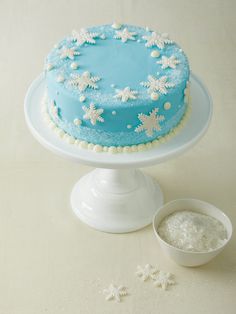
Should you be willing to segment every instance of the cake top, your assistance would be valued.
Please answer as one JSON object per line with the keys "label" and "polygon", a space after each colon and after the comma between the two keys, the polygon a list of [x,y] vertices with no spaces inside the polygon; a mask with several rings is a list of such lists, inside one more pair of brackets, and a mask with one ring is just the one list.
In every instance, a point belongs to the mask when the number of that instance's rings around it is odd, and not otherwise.
{"label": "cake top", "polygon": [[106,25],[73,31],[71,35],[57,44],[49,54],[46,60],[46,64],[47,76],[61,86],[65,92],[69,92],[72,97],[79,98],[84,97],[89,98],[91,102],[98,103],[102,103],[103,107],[114,105],[127,106],[132,106],[162,99],[171,94],[172,90],[185,82],[189,75],[189,67],[187,58],[180,47],[170,39],[167,34],[163,34],[144,28],[124,24],[124,25],[115,23],[112,25]]}

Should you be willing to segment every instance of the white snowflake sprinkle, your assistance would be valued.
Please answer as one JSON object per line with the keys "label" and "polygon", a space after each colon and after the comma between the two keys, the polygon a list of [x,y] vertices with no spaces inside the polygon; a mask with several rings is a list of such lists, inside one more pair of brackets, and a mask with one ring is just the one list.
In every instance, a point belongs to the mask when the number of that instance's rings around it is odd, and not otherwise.
{"label": "white snowflake sprinkle", "polygon": [[86,90],[86,88],[98,89],[96,82],[100,80],[100,78],[95,76],[93,78],[90,73],[91,72],[85,71],[87,72],[83,72],[82,75],[78,74],[71,74],[71,79],[69,82],[72,86],[76,87],[80,90],[78,91],[82,91]]}
{"label": "white snowflake sprinkle", "polygon": [[60,58],[63,59],[69,58],[70,60],[74,60],[74,57],[80,55],[80,52],[76,50],[76,47],[73,47],[69,48],[65,46],[64,45],[60,51]]}
{"label": "white snowflake sprinkle", "polygon": [[159,49],[163,49],[164,48],[166,44],[170,44],[173,42],[168,38],[168,34],[164,33],[162,34],[154,32],[152,32],[151,35],[147,36],[143,36],[142,38],[147,41],[145,45],[147,47],[157,46]]}
{"label": "white snowflake sprinkle", "polygon": [[121,31],[116,31],[116,35],[113,37],[116,39],[122,39],[120,40],[124,43],[128,40],[135,40],[135,37],[133,37],[137,34],[134,32],[129,32],[127,28],[125,28]]}
{"label": "white snowflake sprinkle", "polygon": [[107,301],[112,300],[116,300],[114,301],[119,302],[121,301],[121,297],[126,296],[128,293],[127,288],[123,286],[118,286],[118,287],[112,284],[110,284],[108,288],[109,289],[104,289],[103,292],[104,293],[106,297],[105,298]]}
{"label": "white snowflake sprinkle", "polygon": [[164,290],[166,290],[167,289],[169,285],[173,285],[175,284],[175,280],[173,279],[173,275],[171,273],[162,271],[161,270],[153,277],[154,285],[160,287]]}
{"label": "white snowflake sprinkle", "polygon": [[94,38],[98,37],[100,35],[97,33],[93,33],[87,32],[89,31],[84,28],[83,28],[78,32],[75,30],[72,31],[72,40],[77,42],[75,43],[80,46],[84,44],[84,43],[95,44],[96,42]]}
{"label": "white snowflake sprinkle", "polygon": [[169,82],[167,82],[167,76],[163,76],[159,78],[155,78],[154,76],[150,75],[148,77],[148,82],[141,82],[141,85],[147,88],[149,93],[155,92],[159,92],[162,94],[167,94],[167,88],[170,88],[175,86],[173,83]]}
{"label": "white snowflake sprinkle", "polygon": [[143,267],[142,267],[138,265],[137,268],[136,275],[141,278],[141,280],[145,281],[150,278],[152,278],[155,273],[157,273],[158,270],[156,268],[149,264],[147,264]]}
{"label": "white snowflake sprinkle", "polygon": [[153,131],[156,130],[156,131],[160,131],[161,129],[159,122],[164,120],[166,118],[162,115],[157,115],[159,109],[158,108],[154,108],[149,114],[150,115],[146,115],[142,113],[141,112],[138,116],[138,118],[141,122],[141,123],[137,128],[136,126],[135,132],[138,132],[145,131],[146,135],[149,137],[151,137],[153,135]]}
{"label": "white snowflake sprinkle", "polygon": [[104,120],[101,116],[101,114],[105,111],[102,108],[98,109],[97,110],[94,104],[95,103],[90,103],[90,104],[89,108],[85,106],[82,106],[82,110],[83,109],[85,113],[83,117],[86,120],[90,120],[90,121],[92,125],[96,125],[97,120],[98,121],[100,122],[104,122]]}
{"label": "white snowflake sprinkle", "polygon": [[113,97],[116,98],[122,99],[120,100],[123,102],[125,102],[129,100],[130,99],[135,99],[137,98],[136,94],[139,92],[130,89],[130,87],[126,87],[122,90],[118,89],[116,91],[117,94]]}
{"label": "white snowflake sprinkle", "polygon": [[177,60],[173,54],[171,57],[162,56],[162,57],[163,58],[155,63],[160,64],[162,65],[162,69],[171,68],[173,69],[177,67],[175,66],[181,62],[178,59]]}

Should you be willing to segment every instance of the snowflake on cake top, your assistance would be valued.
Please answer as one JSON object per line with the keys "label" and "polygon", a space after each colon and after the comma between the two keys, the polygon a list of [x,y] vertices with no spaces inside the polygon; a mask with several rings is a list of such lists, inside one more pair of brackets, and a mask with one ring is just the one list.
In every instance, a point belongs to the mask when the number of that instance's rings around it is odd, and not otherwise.
{"label": "snowflake on cake top", "polygon": [[169,273],[170,272],[165,272],[161,270],[153,277],[154,285],[160,287],[164,290],[166,290],[167,289],[169,285],[173,285],[175,284],[175,280],[173,278],[173,274]]}
{"label": "snowflake on cake top", "polygon": [[80,52],[76,50],[76,47],[73,47],[69,48],[65,46],[63,46],[60,51],[60,57],[61,59],[65,59],[67,58],[71,60],[74,60],[74,57],[80,55]]}
{"label": "snowflake on cake top", "polygon": [[108,301],[111,300],[115,300],[116,302],[120,302],[122,296],[126,296],[128,293],[127,288],[123,286],[118,286],[118,287],[112,284],[110,284],[108,288],[109,289],[104,289],[103,292],[106,296],[106,300]]}
{"label": "snowflake on cake top", "polygon": [[160,92],[162,94],[167,94],[167,88],[170,88],[176,86],[172,83],[167,81],[167,76],[163,76],[159,78],[155,78],[154,76],[150,75],[148,77],[148,81],[146,82],[141,82],[140,84],[145,87],[148,88],[148,93],[156,92]]}
{"label": "snowflake on cake top", "polygon": [[138,132],[145,131],[146,135],[149,137],[150,137],[154,134],[153,133],[154,130],[159,131],[161,130],[160,122],[166,119],[165,118],[163,115],[157,115],[159,109],[158,108],[154,108],[149,114],[150,115],[146,115],[142,113],[138,114],[138,118],[141,122],[141,123],[137,128],[136,126],[135,132]]}
{"label": "snowflake on cake top", "polygon": [[72,40],[77,42],[75,43],[80,46],[84,44],[84,43],[95,44],[96,42],[94,38],[98,37],[100,35],[97,33],[92,33],[87,30],[88,29],[83,28],[82,27],[78,33],[76,30],[73,30],[72,33]]}
{"label": "snowflake on cake top", "polygon": [[157,273],[158,270],[156,268],[149,264],[147,264],[143,267],[142,267],[138,265],[137,268],[136,275],[141,278],[141,280],[145,281],[150,278],[153,278],[153,275]]}
{"label": "snowflake on cake top", "polygon": [[165,33],[161,34],[156,32],[152,32],[151,35],[146,36],[148,35],[142,37],[143,39],[147,41],[145,45],[147,47],[157,46],[159,49],[163,49],[164,48],[166,44],[171,44],[172,42],[173,41],[168,38],[168,34]]}
{"label": "snowflake on cake top", "polygon": [[69,82],[72,86],[76,87],[80,90],[78,91],[83,91],[87,89],[87,88],[98,89],[96,82],[102,79],[96,76],[91,76],[90,72],[86,71],[81,74],[71,74],[71,79]]}
{"label": "snowflake on cake top", "polygon": [[94,104],[95,103],[90,103],[89,107],[83,106],[82,107],[85,113],[83,117],[86,120],[90,120],[90,121],[92,125],[96,125],[96,123],[97,121],[102,122],[104,122],[103,116],[102,118],[101,115],[104,111],[105,110],[101,108],[97,110]]}
{"label": "snowflake on cake top", "polygon": [[120,31],[116,31],[116,35],[113,37],[116,39],[122,39],[120,40],[124,43],[128,40],[135,40],[135,37],[133,37],[137,34],[134,32],[129,32],[127,28],[124,28],[124,29]]}
{"label": "snowflake on cake top", "polygon": [[177,67],[175,66],[181,62],[173,55],[170,57],[163,56],[161,57],[163,58],[155,63],[160,64],[162,65],[162,69],[171,68],[173,69]]}
{"label": "snowflake on cake top", "polygon": [[125,87],[123,90],[119,89],[116,90],[116,94],[117,93],[114,97],[114,98],[118,98],[121,99],[122,102],[125,102],[129,100],[130,99],[137,99],[137,96],[136,95],[138,92],[134,90],[131,90],[130,87]]}

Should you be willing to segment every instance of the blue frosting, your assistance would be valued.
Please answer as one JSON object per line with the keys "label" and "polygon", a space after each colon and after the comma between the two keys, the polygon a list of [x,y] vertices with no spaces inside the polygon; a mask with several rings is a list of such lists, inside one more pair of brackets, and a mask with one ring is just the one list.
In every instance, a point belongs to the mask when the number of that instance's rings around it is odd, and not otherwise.
{"label": "blue frosting", "polygon": [[[186,105],[184,101],[184,92],[189,76],[189,67],[187,58],[180,47],[174,43],[167,44],[162,50],[155,46],[149,48],[145,46],[146,41],[142,36],[151,36],[151,31],[138,27],[123,24],[119,32],[126,28],[131,32],[135,32],[135,40],[128,40],[123,43],[120,38],[115,40],[116,30],[109,25],[89,28],[87,32],[98,33],[94,44],[86,43],[79,45],[69,37],[61,41],[50,53],[47,58],[46,63],[54,66],[51,70],[46,72],[46,76],[49,99],[54,102],[54,106],[59,110],[57,118],[51,112],[51,104],[49,100],[49,113],[58,126],[68,133],[76,138],[106,146],[123,146],[148,142],[167,133],[179,123],[186,109]],[[158,93],[160,97],[155,101],[151,99],[148,89],[139,83],[147,82],[149,74],[158,79],[167,75],[167,81],[175,85],[167,89],[167,94]],[[164,116],[164,120],[159,122],[160,130],[154,129],[150,136],[144,131],[138,132],[134,131],[141,123],[138,115],[142,114],[149,115],[154,108],[158,108],[158,115]],[[83,92],[70,83],[73,75],[78,74],[82,75],[85,71],[89,71],[92,76],[101,78],[96,84],[98,89],[86,88]],[[97,121],[94,126],[90,120],[84,118],[85,113],[83,106],[89,107],[90,103],[94,103],[96,109],[103,109],[101,116],[105,122]],[[132,90],[137,91],[137,99],[130,99],[125,102],[113,97],[117,94],[117,89],[121,90],[128,86]],[[163,69],[161,64],[156,64],[163,56],[169,57],[174,56],[179,62],[176,67]],[[74,56],[74,60],[60,58],[63,47],[73,48],[81,54]],[[161,53],[158,58],[151,57],[152,50],[157,50]],[[77,62],[79,66],[75,71],[71,67],[71,62]],[[170,110],[165,110],[164,105],[168,101],[171,105]],[[74,125],[74,119],[81,119],[81,125]],[[63,82],[56,81],[59,75],[65,78]],[[81,94],[87,99],[82,103],[80,99]]]}

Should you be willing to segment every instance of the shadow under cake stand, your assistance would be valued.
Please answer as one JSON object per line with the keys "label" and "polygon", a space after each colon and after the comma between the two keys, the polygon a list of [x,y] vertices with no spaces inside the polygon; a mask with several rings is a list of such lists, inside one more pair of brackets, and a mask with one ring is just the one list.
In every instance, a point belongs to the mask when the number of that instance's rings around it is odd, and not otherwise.
{"label": "shadow under cake stand", "polygon": [[72,191],[70,199],[73,210],[78,217],[85,223],[92,227],[101,231],[116,233],[128,232],[140,229],[152,222],[153,216],[156,211],[163,203],[163,195],[160,186],[154,179],[136,168],[149,166],[166,161],[182,153],[193,146],[203,135],[206,131],[209,125],[212,114],[212,101],[204,85],[199,78],[192,74],[190,79],[191,83],[191,112],[187,121],[183,129],[174,137],[165,143],[145,151],[139,152],[114,154],[106,153],[97,153],[90,150],[82,149],[77,146],[68,143],[57,137],[55,133],[45,123],[43,118],[41,101],[46,89],[45,77],[42,73],[30,86],[25,99],[25,116],[27,124],[34,137],[45,147],[53,152],[66,158],[81,163],[95,167],[97,168],[81,178],[75,185]]}

